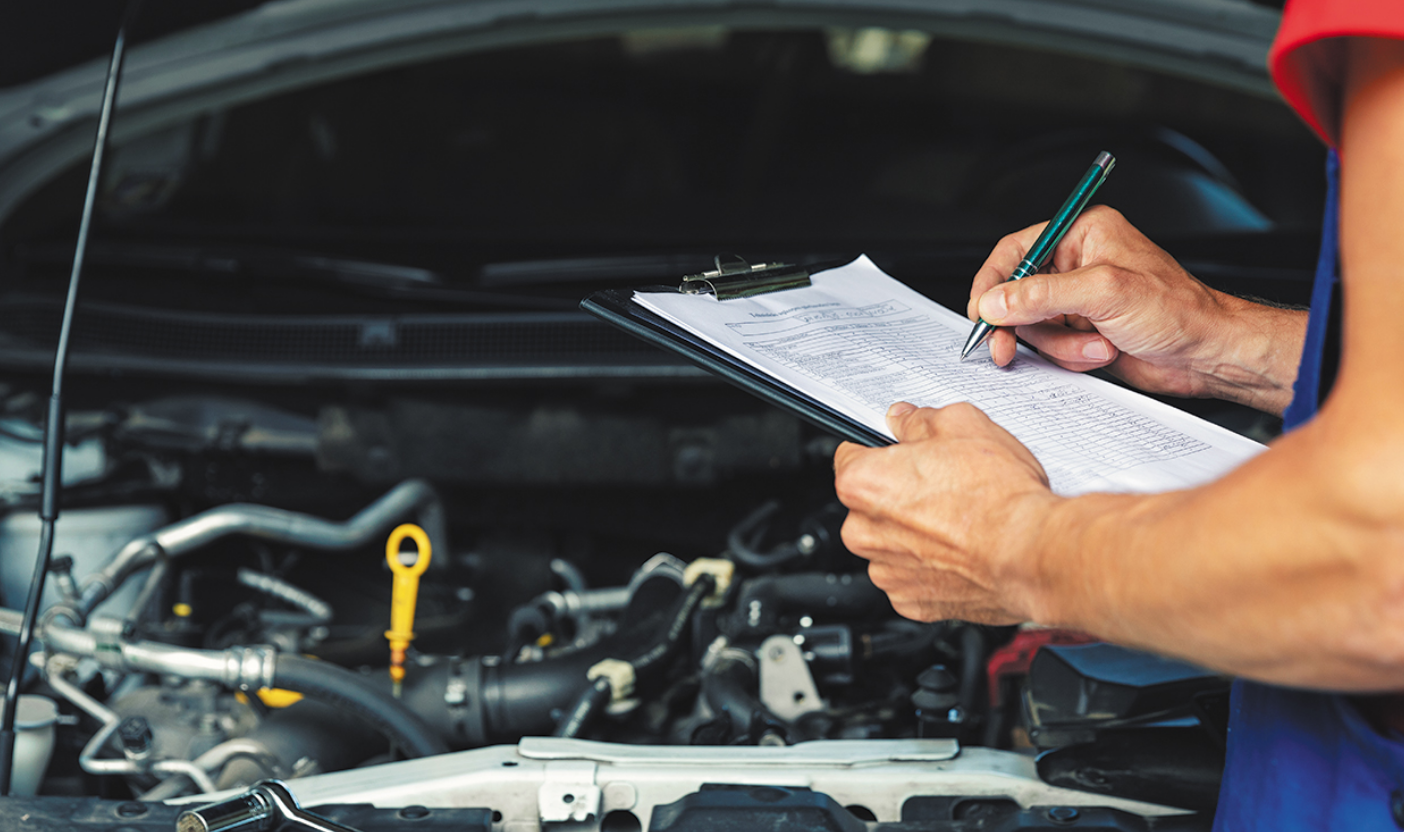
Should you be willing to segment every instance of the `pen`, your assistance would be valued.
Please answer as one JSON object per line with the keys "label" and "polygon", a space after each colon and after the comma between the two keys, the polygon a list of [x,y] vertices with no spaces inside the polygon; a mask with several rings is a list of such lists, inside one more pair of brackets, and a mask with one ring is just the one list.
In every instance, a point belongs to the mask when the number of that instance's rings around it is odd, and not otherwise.
{"label": "pen", "polygon": [[[1072,193],[1047,225],[1008,280],[1015,281],[1036,273],[1045,265],[1061,240],[1115,165],[1115,158],[1109,153],[1104,151],[1099,153],[1092,165],[1078,183]],[[961,352],[962,361],[984,342],[996,328],[980,318],[976,323]]]}

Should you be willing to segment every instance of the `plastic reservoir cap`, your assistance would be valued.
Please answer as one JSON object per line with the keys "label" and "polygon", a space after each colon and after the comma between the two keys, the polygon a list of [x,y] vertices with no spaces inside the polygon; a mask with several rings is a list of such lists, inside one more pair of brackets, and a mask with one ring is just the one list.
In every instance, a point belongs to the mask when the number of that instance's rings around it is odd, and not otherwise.
{"label": "plastic reservoir cap", "polygon": [[[57,722],[59,715],[56,703],[47,697],[31,694],[25,694],[20,696],[16,715],[15,726],[17,730],[29,730],[47,727]],[[4,704],[0,702],[0,714],[3,714]]]}
{"label": "plastic reservoir cap", "polygon": [[18,796],[31,796],[36,794],[42,782],[53,751],[58,710],[54,701],[46,697],[31,694],[20,696],[16,710],[16,733],[11,786],[11,794]]}

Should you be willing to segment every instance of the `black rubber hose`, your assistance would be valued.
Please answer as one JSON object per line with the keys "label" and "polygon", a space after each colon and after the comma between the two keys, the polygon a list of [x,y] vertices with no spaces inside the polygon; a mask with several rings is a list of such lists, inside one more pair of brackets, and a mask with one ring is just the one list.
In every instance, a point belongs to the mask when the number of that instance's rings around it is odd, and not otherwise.
{"label": "black rubber hose", "polygon": [[[636,678],[651,676],[655,670],[662,671],[676,654],[696,612],[715,587],[715,578],[704,574],[695,581],[676,605],[661,638],[643,652],[630,661]],[[601,677],[587,683],[559,724],[555,737],[576,737],[607,705],[613,696],[611,683],[605,678]]]}
{"label": "black rubber hose", "polygon": [[689,588],[677,604],[662,637],[648,649],[628,662],[634,667],[636,677],[641,678],[655,669],[662,667],[675,655],[689,627],[693,616],[702,603],[715,590],[716,582],[712,575],[702,574]]}
{"label": "black rubber hose", "polygon": [[764,535],[764,522],[779,510],[779,502],[771,500],[762,505],[730,530],[727,540],[728,551],[736,561],[757,570],[766,570],[780,566],[799,556],[801,552],[794,542],[782,543],[770,552],[761,552],[756,549]]}
{"label": "black rubber hose", "polygon": [[960,643],[962,667],[959,688],[959,701],[966,714],[973,715],[984,711],[977,699],[983,687],[986,666],[985,657],[985,641],[983,633],[979,627],[971,625],[964,628],[960,637]]}
{"label": "black rubber hose", "polygon": [[277,687],[294,691],[321,702],[332,705],[367,722],[395,743],[400,752],[409,758],[426,757],[448,752],[447,746],[420,719],[388,694],[357,674],[333,664],[289,655],[279,655],[276,660],[273,683]]}
{"label": "black rubber hose", "polygon": [[[442,663],[434,667],[418,669],[407,679],[403,702],[448,736],[456,746],[476,747],[496,742],[513,742],[523,736],[534,736],[560,730],[561,722],[552,718],[552,712],[577,705],[587,670],[602,659],[632,655],[638,686],[646,689],[674,656],[685,640],[693,616],[716,585],[712,576],[703,576],[676,600],[666,616],[656,612],[610,637],[608,641],[535,662],[512,664],[482,659]],[[464,689],[461,706],[447,707],[445,696],[456,675],[453,685]],[[638,644],[648,645],[639,652]]]}
{"label": "black rubber hose", "polygon": [[562,719],[555,733],[555,737],[568,738],[577,737],[609,703],[613,697],[612,685],[607,678],[599,677],[594,680],[583,689],[575,702]]}
{"label": "black rubber hose", "polygon": [[883,613],[891,613],[890,603],[882,590],[875,587],[869,577],[862,573],[843,573],[806,572],[783,575],[757,577],[744,582],[738,594],[729,634],[759,633],[770,634],[778,627],[781,615],[788,613],[803,613],[830,618],[862,618]]}
{"label": "black rubber hose", "polygon": [[756,669],[745,660],[722,655],[701,679],[702,694],[707,704],[716,715],[727,719],[731,727],[731,740],[749,739],[749,733],[758,713],[763,715],[767,712],[754,692],[758,685]]}

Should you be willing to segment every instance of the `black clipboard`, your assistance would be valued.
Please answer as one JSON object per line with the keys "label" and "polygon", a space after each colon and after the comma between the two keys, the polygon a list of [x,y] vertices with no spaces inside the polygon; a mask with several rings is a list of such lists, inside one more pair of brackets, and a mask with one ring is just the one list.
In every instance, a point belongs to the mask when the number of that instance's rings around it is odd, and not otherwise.
{"label": "black clipboard", "polygon": [[737,386],[843,439],[871,447],[878,447],[894,444],[893,440],[867,427],[818,400],[739,360],[710,343],[640,306],[633,298],[635,292],[684,292],[714,294],[720,298],[743,297],[809,285],[809,275],[843,263],[825,264],[808,268],[781,264],[739,267],[724,265],[719,257],[716,271],[685,277],[679,287],[656,286],[612,289],[596,292],[580,302],[581,309],[643,340],[669,350]]}

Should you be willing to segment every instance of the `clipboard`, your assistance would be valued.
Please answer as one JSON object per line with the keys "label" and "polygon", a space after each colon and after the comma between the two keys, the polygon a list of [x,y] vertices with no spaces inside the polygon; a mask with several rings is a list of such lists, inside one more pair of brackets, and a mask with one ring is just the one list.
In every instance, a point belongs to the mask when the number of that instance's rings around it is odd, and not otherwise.
{"label": "clipboard", "polygon": [[611,289],[596,292],[583,300],[579,308],[634,336],[675,353],[740,388],[842,439],[874,448],[894,444],[892,440],[831,407],[753,367],[635,303],[634,292],[661,292],[713,294],[722,302],[729,298],[747,297],[810,285],[809,275],[842,265],[844,261],[806,267],[783,264],[749,264],[739,259],[717,257],[715,270],[685,277],[678,287],[660,286]]}

